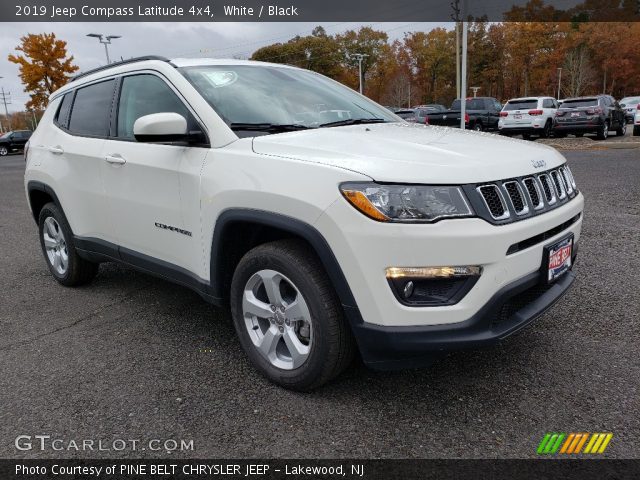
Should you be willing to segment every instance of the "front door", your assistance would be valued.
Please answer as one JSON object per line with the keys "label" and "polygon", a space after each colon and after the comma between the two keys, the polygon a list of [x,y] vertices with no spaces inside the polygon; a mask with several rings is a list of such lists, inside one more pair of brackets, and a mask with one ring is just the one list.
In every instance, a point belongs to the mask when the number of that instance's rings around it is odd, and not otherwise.
{"label": "front door", "polygon": [[[150,73],[131,75],[123,78],[119,92],[115,137],[107,140],[103,147],[103,176],[106,194],[109,200],[112,221],[120,247],[120,256],[126,261],[143,266],[150,261],[156,267],[165,265],[157,260],[167,262],[169,268],[180,267],[192,270],[188,253],[201,250],[200,241],[200,225],[185,219],[182,214],[180,172],[183,165],[202,164],[207,154],[207,148],[172,144],[142,143],[136,141],[133,134],[133,125],[138,118],[154,113],[173,112],[185,116],[190,129],[194,129],[195,118],[178,95],[162,77]],[[199,204],[186,207],[199,209]]]}

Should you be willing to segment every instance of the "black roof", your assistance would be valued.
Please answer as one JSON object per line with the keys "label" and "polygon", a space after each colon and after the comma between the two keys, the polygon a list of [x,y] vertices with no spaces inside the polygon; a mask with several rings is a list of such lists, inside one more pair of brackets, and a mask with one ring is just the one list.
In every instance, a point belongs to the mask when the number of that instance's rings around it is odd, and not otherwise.
{"label": "black roof", "polygon": [[157,60],[169,63],[172,63],[168,58],[161,56],[150,55],[146,56],[136,57],[112,63],[86,71],[71,77],[70,81],[74,81],[80,78],[102,71],[110,69],[110,68],[132,63],[151,60]]}

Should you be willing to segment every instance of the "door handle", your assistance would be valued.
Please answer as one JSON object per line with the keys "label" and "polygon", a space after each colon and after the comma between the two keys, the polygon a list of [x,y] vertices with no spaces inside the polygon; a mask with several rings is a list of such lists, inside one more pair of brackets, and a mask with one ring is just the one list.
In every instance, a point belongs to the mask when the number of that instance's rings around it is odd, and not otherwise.
{"label": "door handle", "polygon": [[122,165],[126,163],[126,161],[123,157],[118,154],[115,154],[111,155],[106,155],[105,159],[108,163],[116,165]]}
{"label": "door handle", "polygon": [[57,145],[58,146],[49,147],[48,150],[52,153],[58,155],[60,155],[64,153],[64,149],[61,146]]}

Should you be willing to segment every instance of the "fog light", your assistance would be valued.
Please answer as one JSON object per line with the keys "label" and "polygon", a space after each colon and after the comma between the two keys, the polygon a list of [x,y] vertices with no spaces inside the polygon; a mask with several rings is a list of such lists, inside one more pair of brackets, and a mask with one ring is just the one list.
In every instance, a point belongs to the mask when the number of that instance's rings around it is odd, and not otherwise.
{"label": "fog light", "polygon": [[414,283],[411,281],[410,281],[405,284],[403,291],[403,293],[405,298],[409,298],[413,294],[414,288]]}
{"label": "fog light", "polygon": [[482,272],[482,266],[449,266],[447,267],[390,267],[386,269],[386,278],[397,300],[405,306],[442,306],[456,304],[468,293],[479,278]]}

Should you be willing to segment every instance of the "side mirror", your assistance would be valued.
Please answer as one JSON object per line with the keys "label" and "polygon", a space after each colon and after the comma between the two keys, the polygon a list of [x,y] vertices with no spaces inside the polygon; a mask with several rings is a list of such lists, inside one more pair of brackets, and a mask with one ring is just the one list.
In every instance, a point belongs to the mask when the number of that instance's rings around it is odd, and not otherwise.
{"label": "side mirror", "polygon": [[187,121],[181,114],[170,112],[152,114],[140,117],[135,122],[133,128],[134,137],[139,142],[181,142],[188,141]]}

